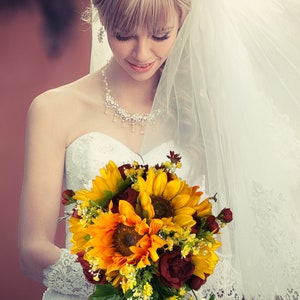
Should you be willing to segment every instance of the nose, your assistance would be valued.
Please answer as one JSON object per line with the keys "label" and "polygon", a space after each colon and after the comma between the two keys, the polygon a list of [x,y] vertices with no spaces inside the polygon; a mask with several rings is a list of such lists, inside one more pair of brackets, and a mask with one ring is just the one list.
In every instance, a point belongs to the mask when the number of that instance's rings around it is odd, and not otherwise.
{"label": "nose", "polygon": [[146,62],[151,56],[151,39],[145,36],[141,36],[143,37],[138,37],[135,42],[135,44],[133,50],[133,57],[138,61],[142,62]]}

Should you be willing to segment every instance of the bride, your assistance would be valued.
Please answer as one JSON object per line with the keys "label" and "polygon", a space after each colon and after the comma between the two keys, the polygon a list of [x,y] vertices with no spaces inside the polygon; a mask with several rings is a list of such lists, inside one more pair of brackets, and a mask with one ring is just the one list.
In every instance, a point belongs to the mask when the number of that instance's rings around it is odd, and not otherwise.
{"label": "bride", "polygon": [[[87,299],[94,287],[85,280],[80,264],[75,263],[76,256],[70,253],[70,234],[66,224],[66,247],[62,250],[55,245],[54,240],[59,213],[62,188],[77,189],[88,183],[109,159],[121,164],[135,161],[152,164],[163,160],[171,149],[183,155],[183,168],[180,176],[196,184],[201,184],[207,194],[219,194],[219,207],[230,206],[234,214],[234,222],[224,230],[217,269],[198,292],[198,297],[208,297],[212,292],[217,299],[300,299],[300,205],[298,200],[300,189],[300,38],[298,33],[300,8],[298,0],[266,0],[262,2],[254,0],[94,0],[102,26],[94,34],[92,57],[92,73],[74,82],[39,95],[32,103],[28,114],[25,168],[20,213],[20,229],[19,238],[21,262],[25,274],[47,286],[43,299]],[[107,33],[108,49],[103,45],[103,26]],[[103,64],[103,52],[109,53]]]}

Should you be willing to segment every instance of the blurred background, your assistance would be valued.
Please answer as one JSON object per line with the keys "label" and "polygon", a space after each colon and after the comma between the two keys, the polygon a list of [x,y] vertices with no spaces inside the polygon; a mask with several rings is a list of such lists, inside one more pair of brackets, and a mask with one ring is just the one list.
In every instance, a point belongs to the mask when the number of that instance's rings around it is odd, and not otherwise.
{"label": "blurred background", "polygon": [[[90,26],[81,20],[81,15],[89,4],[89,0],[0,0],[0,186],[1,190],[0,227],[1,238],[0,271],[0,298],[15,300],[20,299],[41,300],[44,287],[24,277],[20,270],[17,243],[17,235],[19,204],[23,172],[24,144],[26,116],[30,103],[37,95],[46,90],[72,81],[88,73],[90,60],[91,36]],[[61,224],[60,232],[57,237],[57,243],[62,243],[63,237]]]}

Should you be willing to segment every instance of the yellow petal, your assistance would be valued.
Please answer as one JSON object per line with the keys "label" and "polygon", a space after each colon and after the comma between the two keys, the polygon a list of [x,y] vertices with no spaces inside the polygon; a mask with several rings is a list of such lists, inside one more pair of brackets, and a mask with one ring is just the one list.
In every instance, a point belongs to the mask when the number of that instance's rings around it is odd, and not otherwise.
{"label": "yellow petal", "polygon": [[146,211],[148,214],[147,218],[151,219],[154,218],[155,214],[155,212],[149,194],[145,193],[146,192],[141,192],[139,197],[141,206],[143,211]]}
{"label": "yellow petal", "polygon": [[179,179],[176,179],[169,181],[166,186],[163,195],[163,197],[167,199],[171,199],[176,195],[177,195],[181,188],[181,181]]}
{"label": "yellow petal", "polygon": [[153,186],[153,195],[157,196],[161,196],[163,193],[165,189],[167,182],[167,174],[163,172],[164,173],[160,173],[155,180]]}
{"label": "yellow petal", "polygon": [[124,216],[125,220],[124,225],[126,222],[126,225],[131,226],[139,222],[141,222],[141,218],[136,214],[132,205],[128,202],[124,200],[120,200],[119,203],[119,211],[121,216]]}
{"label": "yellow petal", "polygon": [[176,210],[175,213],[176,215],[180,215],[183,214],[192,216],[196,211],[193,207],[183,207],[181,208]]}
{"label": "yellow petal", "polygon": [[190,215],[186,215],[180,214],[182,215],[174,216],[173,218],[173,222],[182,227],[186,227],[189,228],[195,225],[196,223],[196,221]]}
{"label": "yellow petal", "polygon": [[189,195],[185,194],[179,194],[181,195],[177,195],[172,201],[172,207],[176,210],[180,209],[181,208],[185,207],[190,198]]}

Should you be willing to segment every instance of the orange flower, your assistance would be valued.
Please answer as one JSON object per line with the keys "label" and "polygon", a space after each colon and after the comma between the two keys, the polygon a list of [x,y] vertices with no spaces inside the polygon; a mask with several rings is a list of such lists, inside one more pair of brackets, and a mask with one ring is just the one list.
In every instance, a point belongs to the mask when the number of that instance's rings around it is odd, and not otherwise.
{"label": "orange flower", "polygon": [[[91,237],[84,247],[88,250],[85,257],[95,268],[106,270],[106,273],[109,274],[114,271],[119,271],[125,264],[137,264],[138,269],[150,264],[149,257],[154,262],[158,260],[157,249],[162,247],[166,242],[156,235],[163,223],[159,220],[152,220],[149,225],[136,214],[133,207],[126,201],[121,200],[119,203],[119,213],[114,214],[110,211],[101,213],[91,226],[89,225],[86,231]],[[73,240],[76,244],[80,245],[82,241]]]}

